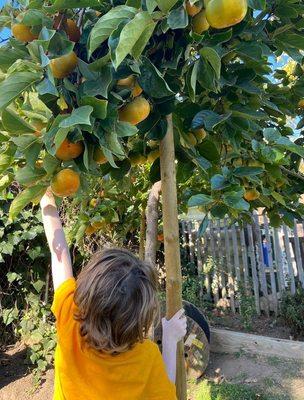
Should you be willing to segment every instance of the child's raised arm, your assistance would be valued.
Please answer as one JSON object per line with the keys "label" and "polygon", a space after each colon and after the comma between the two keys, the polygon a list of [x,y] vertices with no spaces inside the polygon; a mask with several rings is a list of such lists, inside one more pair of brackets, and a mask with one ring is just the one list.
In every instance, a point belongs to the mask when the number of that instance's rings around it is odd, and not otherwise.
{"label": "child's raised arm", "polygon": [[51,254],[51,261],[54,290],[62,283],[73,276],[71,259],[67,243],[57,209],[54,197],[50,189],[49,188],[42,198],[40,203],[41,207],[43,224],[46,236],[49,246]]}

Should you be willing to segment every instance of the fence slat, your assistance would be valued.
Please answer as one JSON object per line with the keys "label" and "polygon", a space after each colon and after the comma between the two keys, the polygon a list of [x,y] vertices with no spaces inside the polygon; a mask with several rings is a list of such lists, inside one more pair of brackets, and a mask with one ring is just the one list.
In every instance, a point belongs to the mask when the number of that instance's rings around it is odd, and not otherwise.
{"label": "fence slat", "polygon": [[212,260],[213,258],[213,263],[215,266],[212,276],[212,289],[215,302],[215,304],[217,304],[219,300],[218,280],[217,265],[217,260],[215,248],[214,231],[213,223],[211,220],[209,223],[210,238],[211,252]]}
{"label": "fence slat", "polygon": [[282,249],[280,244],[279,231],[280,233],[279,228],[273,228],[274,246],[275,263],[276,267],[279,284],[279,292],[281,293],[285,291],[285,282],[283,266],[283,262]]}
{"label": "fence slat", "polygon": [[269,315],[269,300],[268,293],[266,276],[264,263],[263,258],[263,252],[261,236],[261,232],[259,223],[259,219],[258,215],[254,212],[253,219],[253,228],[254,230],[256,243],[257,257],[258,272],[261,288],[263,295],[265,303],[265,309],[266,315]]}
{"label": "fence slat", "polygon": [[221,221],[219,218],[217,221],[217,226],[218,246],[219,260],[220,272],[219,277],[220,281],[221,295],[222,298],[226,298],[227,296],[225,275],[226,269],[224,265],[223,249],[222,242],[222,236],[221,238],[222,232],[221,225]]}
{"label": "fence slat", "polygon": [[295,282],[294,273],[291,256],[290,246],[289,235],[288,230],[286,224],[283,224],[284,242],[286,255],[287,265],[288,263],[288,268],[290,283],[290,288],[291,294],[295,294]]}
{"label": "fence slat", "polygon": [[233,268],[231,262],[230,246],[230,242],[229,233],[227,225],[227,220],[225,217],[224,222],[224,227],[225,245],[226,257],[228,273],[228,293],[230,300],[230,304],[232,312],[235,314],[236,310],[235,309],[235,302],[234,285]]}
{"label": "fence slat", "polygon": [[294,221],[294,229],[293,227],[294,238],[295,254],[299,281],[301,282],[303,289],[304,287],[304,281],[303,262],[301,252],[299,236],[298,235],[298,224],[296,218]]}
{"label": "fence slat", "polygon": [[194,264],[195,259],[194,256],[194,243],[192,229],[192,221],[189,220],[187,223],[187,227],[189,242],[190,261],[190,262]]}
{"label": "fence slat", "polygon": [[196,246],[195,246],[197,262],[197,267],[199,283],[199,300],[200,304],[201,304],[203,297],[204,290],[203,275],[202,255],[202,239],[197,233],[199,228],[199,224],[196,220],[195,224],[196,238]]}
{"label": "fence slat", "polygon": [[271,288],[272,301],[274,309],[275,315],[277,315],[278,311],[278,307],[277,290],[275,276],[274,272],[273,263],[272,246],[270,233],[269,228],[268,219],[266,215],[264,215],[264,220],[265,236],[266,240],[267,250],[269,265]]}
{"label": "fence slat", "polygon": [[252,278],[254,293],[256,309],[257,314],[260,315],[261,313],[260,306],[259,287],[259,283],[257,273],[256,259],[255,254],[254,243],[253,239],[252,226],[248,224],[247,227],[248,236],[249,244],[249,254],[250,262],[252,273]]}
{"label": "fence slat", "polygon": [[234,263],[236,276],[237,282],[240,282],[241,280],[240,267],[239,252],[237,240],[237,236],[235,224],[234,223],[231,227],[232,236],[233,250]]}
{"label": "fence slat", "polygon": [[244,229],[243,227],[240,227],[240,232],[241,250],[243,266],[244,283],[246,294],[250,295],[249,294],[250,292],[249,279],[248,260],[247,248],[245,240],[245,236]]}

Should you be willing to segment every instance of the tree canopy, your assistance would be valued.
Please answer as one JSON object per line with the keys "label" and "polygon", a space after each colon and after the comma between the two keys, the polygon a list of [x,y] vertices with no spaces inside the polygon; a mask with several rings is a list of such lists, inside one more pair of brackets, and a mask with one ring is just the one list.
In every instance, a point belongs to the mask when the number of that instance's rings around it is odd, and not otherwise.
{"label": "tree canopy", "polygon": [[[4,189],[16,180],[24,189],[13,201],[10,214],[12,219],[30,202],[39,199],[49,184],[56,185],[55,193],[62,196],[73,193],[80,196],[88,190],[89,178],[109,176],[118,182],[137,165],[147,163],[151,183],[160,179],[158,143],[164,136],[167,128],[166,115],[173,114],[178,183],[184,188],[183,200],[191,206],[198,206],[215,217],[230,216],[246,220],[252,208],[264,207],[273,225],[279,224],[282,219],[289,224],[304,211],[298,200],[304,186],[304,177],[299,171],[299,164],[304,155],[301,132],[295,141],[290,121],[296,119],[300,131],[304,125],[303,22],[304,5],[301,0],[248,0],[226,0],[190,1],[186,3],[180,0],[117,0],[112,1],[90,0],[24,0],[8,4],[1,10],[0,26],[12,28],[12,36],[0,49],[0,139],[1,143],[0,166],[0,189]],[[293,61],[289,69],[278,68],[277,59],[286,55]]]}

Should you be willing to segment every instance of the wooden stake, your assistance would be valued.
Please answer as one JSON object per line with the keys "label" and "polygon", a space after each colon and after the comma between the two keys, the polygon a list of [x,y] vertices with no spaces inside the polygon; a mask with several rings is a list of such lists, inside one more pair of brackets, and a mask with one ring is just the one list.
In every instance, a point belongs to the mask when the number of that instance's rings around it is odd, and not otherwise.
{"label": "wooden stake", "polygon": [[156,261],[157,242],[158,222],[158,208],[159,200],[161,189],[161,181],[157,181],[159,182],[154,183],[150,191],[147,204],[146,211],[146,234],[145,257],[145,261],[150,263],[151,265],[155,265]]}
{"label": "wooden stake", "polygon": [[141,213],[140,233],[139,238],[139,258],[142,260],[144,260],[145,248],[145,238],[146,222],[146,218],[145,209],[144,207]]}
{"label": "wooden stake", "polygon": [[[182,281],[180,257],[178,216],[177,207],[177,197],[176,180],[175,161],[174,138],[173,133],[172,114],[167,116],[168,129],[166,134],[160,145],[160,159],[161,171],[162,193],[162,209],[163,215],[164,237],[166,275],[166,282],[167,318],[171,318],[182,306]],[[177,372],[176,376],[177,396],[179,400],[186,400],[186,376],[184,358],[184,347],[183,342],[179,342],[177,352]]]}

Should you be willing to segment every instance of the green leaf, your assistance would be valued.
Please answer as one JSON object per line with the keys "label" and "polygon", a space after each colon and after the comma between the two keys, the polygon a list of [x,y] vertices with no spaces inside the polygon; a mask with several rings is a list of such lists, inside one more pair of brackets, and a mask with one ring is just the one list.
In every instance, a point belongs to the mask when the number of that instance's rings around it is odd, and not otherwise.
{"label": "green leaf", "polygon": [[98,99],[95,97],[86,96],[81,98],[79,103],[83,106],[86,105],[92,106],[93,108],[92,116],[96,118],[103,119],[105,119],[107,115],[107,111],[108,101],[103,99]]}
{"label": "green leaf", "polygon": [[116,126],[116,133],[118,137],[126,137],[133,136],[138,132],[138,128],[135,126],[130,124],[130,123],[118,121],[117,125]]}
{"label": "green leaf", "polygon": [[168,97],[174,95],[174,92],[170,88],[158,69],[157,69],[147,57],[143,57],[142,64],[140,68],[140,76],[138,77],[138,81],[140,85],[143,89],[150,97],[155,98],[159,98]]}
{"label": "green leaf", "polygon": [[249,7],[253,9],[264,10],[266,7],[266,0],[249,0],[248,3]]}
{"label": "green leaf", "polygon": [[14,175],[11,173],[10,173],[3,175],[0,179],[0,191],[2,191],[8,187],[13,181],[14,179]]}
{"label": "green leaf", "polygon": [[199,64],[200,63],[196,62],[188,73],[186,77],[186,81],[188,89],[189,97],[192,102],[195,102],[196,88],[197,80],[197,76]]}
{"label": "green leaf", "polygon": [[123,5],[113,8],[99,19],[93,28],[90,34],[89,43],[89,55],[91,55],[111,34],[120,24],[120,23],[126,19],[133,18],[137,12],[137,9]]}
{"label": "green leaf", "polygon": [[217,78],[216,79],[216,74],[213,68],[206,60],[202,58],[199,62],[198,65],[198,72],[197,79],[201,86],[205,89],[212,91],[216,93],[219,91],[219,82]]}
{"label": "green leaf", "polygon": [[38,293],[40,293],[45,284],[44,281],[40,280],[36,280],[38,281],[32,282],[32,284],[33,286]]}
{"label": "green leaf", "polygon": [[94,97],[95,96],[103,96],[104,98],[108,98],[108,94],[109,88],[113,78],[111,69],[110,65],[106,65],[99,69],[100,75],[97,80],[88,80],[81,84],[79,88],[79,94],[80,98],[84,96]]}
{"label": "green leaf", "polygon": [[48,153],[47,152],[43,160],[43,167],[45,171],[46,171],[48,175],[53,175],[53,174],[56,170],[60,164],[60,160],[59,160]]}
{"label": "green leaf", "polygon": [[216,74],[217,79],[220,79],[221,73],[221,59],[216,50],[210,47],[203,47],[199,52],[202,58],[203,58],[211,65],[214,70]]}
{"label": "green leaf", "polygon": [[184,5],[172,10],[169,14],[167,20],[168,26],[172,29],[182,29],[187,27],[189,23],[189,20],[188,15],[185,9]]}
{"label": "green leaf", "polygon": [[242,190],[237,192],[233,192],[225,193],[223,197],[223,200],[226,205],[239,211],[248,211],[250,208],[250,204],[247,202],[242,198],[243,194]]}
{"label": "green leaf", "polygon": [[1,69],[2,71],[6,71],[10,66],[14,64],[14,62],[27,56],[29,54],[26,52],[24,52],[20,50],[7,47],[8,46],[2,46],[4,47],[0,47],[0,61]]}
{"label": "green leaf", "polygon": [[274,191],[271,192],[272,197],[276,200],[281,204],[285,206],[286,206],[286,203],[283,196],[280,194]]}
{"label": "green leaf", "polygon": [[13,162],[14,161],[14,157],[12,155],[6,154],[0,154],[0,173],[4,172]]}
{"label": "green leaf", "polygon": [[118,67],[126,57],[128,54],[133,55],[134,58],[138,58],[145,47],[150,38],[152,34],[156,24],[153,20],[148,12],[143,11],[136,14],[134,18],[123,27],[120,33],[119,40],[112,59],[115,68],[117,69]]}
{"label": "green leaf", "polygon": [[206,215],[200,225],[198,231],[198,237],[202,237],[206,231],[208,227],[209,223],[209,219],[207,215]]}
{"label": "green leaf", "polygon": [[18,170],[17,171],[15,175],[16,180],[22,185],[26,185],[25,186],[33,184],[37,182],[43,178],[46,174],[45,170],[41,168],[32,168],[29,166],[25,166],[25,167]]}
{"label": "green leaf", "polygon": [[177,0],[156,0],[158,7],[159,5],[160,10],[166,13],[177,3]]}
{"label": "green leaf", "polygon": [[229,186],[230,186],[230,182],[226,180],[226,179],[223,175],[217,174],[213,176],[212,175],[211,182],[211,189],[214,190],[221,190]]}
{"label": "green leaf", "polygon": [[268,118],[267,114],[263,112],[259,111],[255,111],[254,109],[238,104],[233,104],[230,108],[231,112],[232,110],[232,115],[245,118],[252,120],[264,120]]}
{"label": "green leaf", "polygon": [[46,12],[54,13],[57,11],[59,11],[67,9],[80,8],[93,7],[97,7],[101,5],[101,2],[98,0],[55,0],[51,6],[46,6],[42,7],[44,8]]}
{"label": "green leaf", "polygon": [[62,128],[69,128],[78,125],[86,125],[91,126],[90,115],[91,115],[93,111],[93,107],[91,106],[82,106],[78,108],[73,110],[69,117],[60,122],[59,127]]}
{"label": "green leaf", "polygon": [[38,73],[26,72],[16,72],[5,79],[4,81],[0,82],[0,110],[2,110],[6,107],[25,90],[29,89],[31,85],[40,80],[42,76]]}
{"label": "green leaf", "polygon": [[2,123],[6,131],[12,133],[16,135],[18,135],[26,133],[34,133],[35,129],[30,125],[14,111],[10,109],[5,109],[2,113]]}
{"label": "green leaf", "polygon": [[36,198],[43,195],[43,194],[46,190],[47,186],[45,185],[40,185],[40,184],[26,189],[17,195],[12,202],[10,206],[9,212],[9,216],[10,220],[14,220],[21,210],[25,207],[32,201]]}
{"label": "green leaf", "polygon": [[242,166],[235,168],[233,172],[235,176],[242,177],[251,176],[255,176],[265,172],[263,168],[257,167],[243,166],[245,167]]}
{"label": "green leaf", "polygon": [[195,116],[192,121],[191,128],[193,130],[204,127],[208,130],[212,130],[218,125],[222,123],[228,119],[230,117],[231,113],[220,115],[212,111],[208,110],[203,110],[198,113]]}
{"label": "green leaf", "polygon": [[199,194],[191,197],[188,202],[188,207],[205,206],[206,206],[212,203],[213,201],[212,197],[208,195],[203,194]]}
{"label": "green leaf", "polygon": [[300,50],[304,50],[304,39],[303,35],[301,35],[293,33],[285,33],[276,36],[276,40],[278,40],[283,43],[287,45],[295,48]]}

